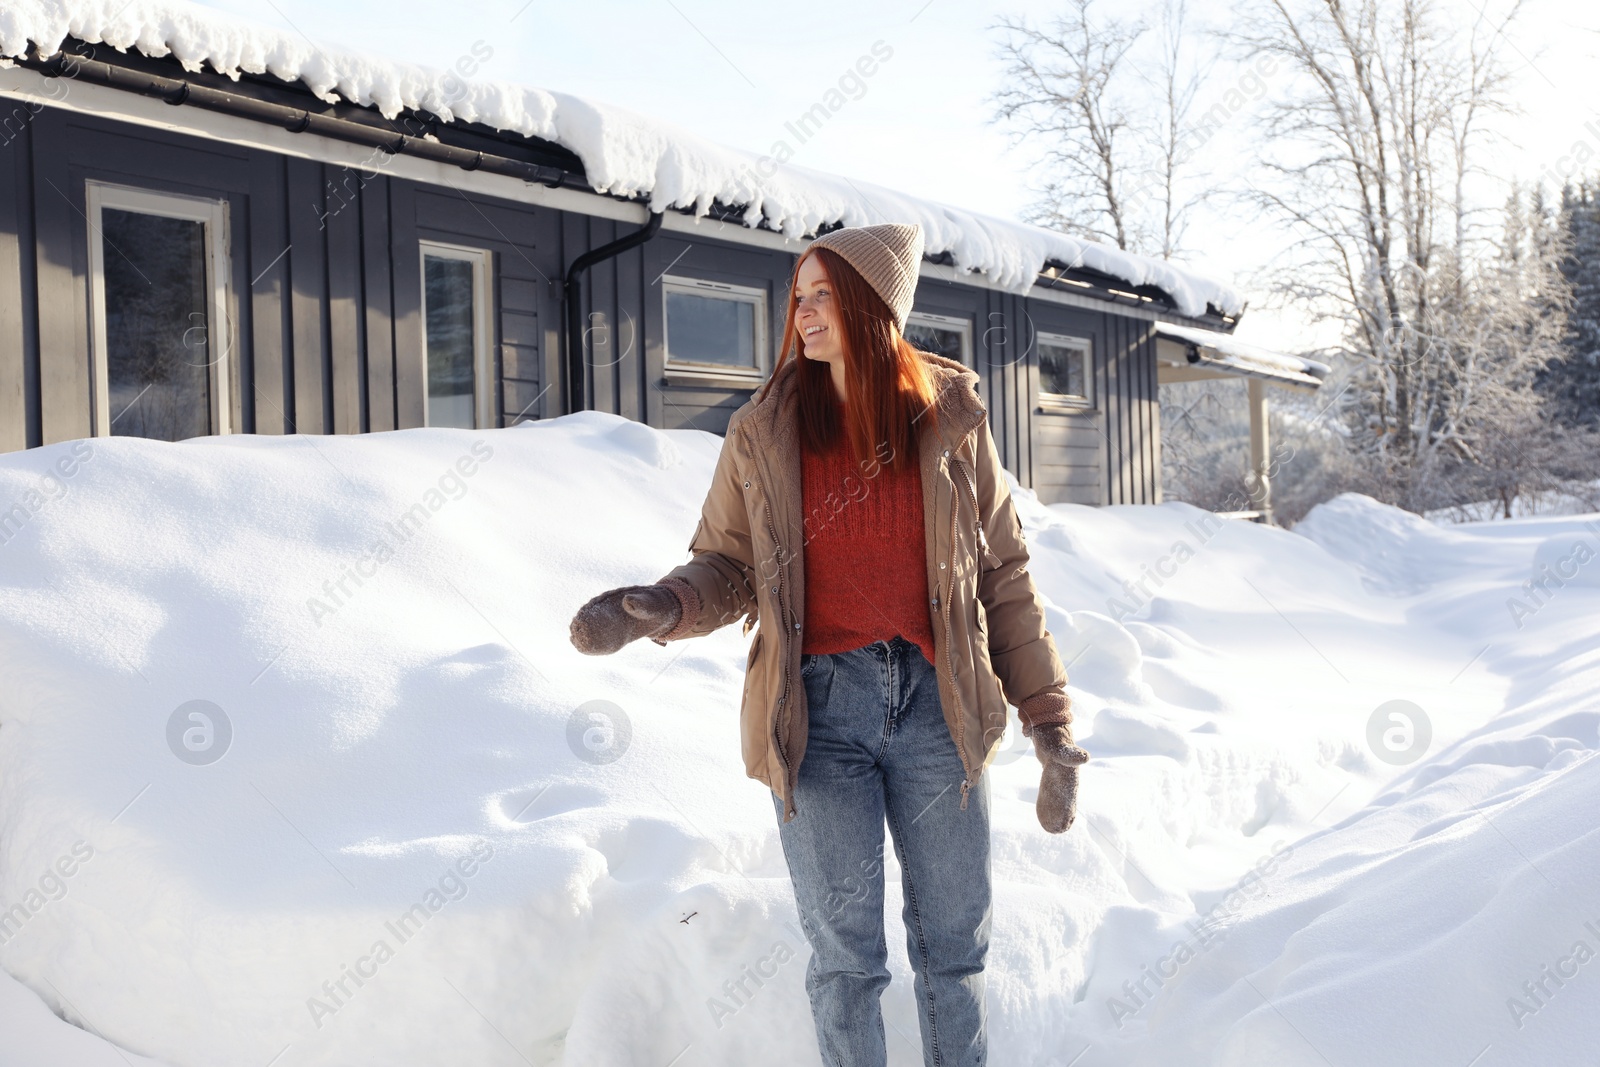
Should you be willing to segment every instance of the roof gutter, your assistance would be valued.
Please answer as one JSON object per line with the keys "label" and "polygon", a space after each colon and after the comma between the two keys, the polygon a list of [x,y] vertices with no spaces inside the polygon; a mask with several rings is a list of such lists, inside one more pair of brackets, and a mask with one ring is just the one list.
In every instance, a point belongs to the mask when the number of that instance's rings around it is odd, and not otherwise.
{"label": "roof gutter", "polygon": [[663,212],[651,212],[647,221],[639,230],[580,255],[569,266],[564,279],[566,341],[567,395],[564,411],[568,413],[585,410],[587,406],[587,364],[584,338],[580,276],[595,264],[649,241],[662,227],[664,216]]}
{"label": "roof gutter", "polygon": [[307,132],[375,148],[391,155],[404,154],[453,165],[467,171],[480,170],[554,187],[563,186],[572,177],[567,170],[459,147],[417,136],[260,99],[180,79],[171,78],[61,52],[45,58],[34,52],[13,61],[44,76],[71,78],[160,99],[174,106],[189,105],[279,126],[296,133]]}

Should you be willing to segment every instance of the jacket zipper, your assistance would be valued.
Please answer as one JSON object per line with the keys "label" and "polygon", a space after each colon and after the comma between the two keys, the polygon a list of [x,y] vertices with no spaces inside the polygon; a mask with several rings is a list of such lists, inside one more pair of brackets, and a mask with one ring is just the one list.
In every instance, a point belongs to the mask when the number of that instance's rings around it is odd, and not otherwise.
{"label": "jacket zipper", "polygon": [[[790,688],[788,618],[784,606],[782,561],[778,565],[778,625],[784,636],[782,640],[784,688],[775,720],[774,738],[783,767],[784,779],[788,808],[786,817],[797,813],[793,798],[794,785],[790,780],[790,767],[783,739],[785,717],[788,713],[788,699]],[[772,543],[777,549],[778,543],[770,506],[770,494],[765,483],[761,487],[765,515]],[[744,423],[740,424],[740,436],[746,439],[747,454],[756,462],[755,449],[744,433]]]}
{"label": "jacket zipper", "polygon": [[963,484],[967,489],[974,506],[975,521],[977,541],[981,550],[986,557],[992,555],[983,526],[975,488],[968,479],[965,471],[958,461],[953,464],[962,475]]}
{"label": "jacket zipper", "polygon": [[[952,515],[949,578],[949,588],[945,590],[944,607],[946,638],[945,648],[947,664],[957,705],[957,745],[965,776],[961,785],[960,810],[966,810],[971,779],[971,771],[968,765],[964,739],[965,729],[965,715],[954,670],[953,657],[953,633],[950,618],[952,610],[952,598],[955,576],[955,552],[958,527],[957,521],[958,509],[953,498],[951,511]],[[959,463],[953,460],[951,466],[959,469]]]}

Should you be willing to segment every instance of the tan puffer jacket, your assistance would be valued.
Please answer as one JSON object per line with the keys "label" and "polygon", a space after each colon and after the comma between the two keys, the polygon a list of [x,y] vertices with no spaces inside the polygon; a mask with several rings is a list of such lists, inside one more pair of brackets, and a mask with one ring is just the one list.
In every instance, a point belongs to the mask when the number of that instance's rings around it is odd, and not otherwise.
{"label": "tan puffer jacket", "polygon": [[[1007,724],[1007,702],[1017,706],[1025,728],[1070,720],[1066,673],[1045,623],[1044,608],[1028,570],[1028,551],[971,369],[953,360],[924,352],[937,391],[938,435],[920,434],[919,457],[924,500],[928,600],[943,713],[966,770],[961,804],[998,747]],[[685,610],[674,630],[654,639],[658,644],[708,634],[744,615],[746,631],[760,623],[750,646],[741,712],[742,749],[748,775],[767,784],[785,804],[785,822],[795,815],[793,793],[808,736],[808,708],[799,673],[805,605],[799,428],[794,359],[784,360],[765,395],[751,398],[732,415],[700,520],[688,545],[692,558],[658,580],[677,592]]]}

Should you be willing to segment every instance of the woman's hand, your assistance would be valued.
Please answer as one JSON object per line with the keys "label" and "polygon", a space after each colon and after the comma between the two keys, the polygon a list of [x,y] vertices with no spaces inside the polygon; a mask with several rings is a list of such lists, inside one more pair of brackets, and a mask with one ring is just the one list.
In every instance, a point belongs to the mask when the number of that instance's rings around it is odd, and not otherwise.
{"label": "woman's hand", "polygon": [[667,586],[655,585],[621,587],[598,594],[580,607],[570,624],[570,640],[580,652],[590,655],[608,655],[634,640],[666,634],[680,622],[682,606],[677,596]]}
{"label": "woman's hand", "polygon": [[1036,726],[1031,732],[1036,755],[1044,766],[1036,805],[1036,812],[1041,826],[1050,833],[1064,833],[1075,820],[1079,766],[1088,761],[1090,755],[1073,741],[1070,724],[1059,723]]}

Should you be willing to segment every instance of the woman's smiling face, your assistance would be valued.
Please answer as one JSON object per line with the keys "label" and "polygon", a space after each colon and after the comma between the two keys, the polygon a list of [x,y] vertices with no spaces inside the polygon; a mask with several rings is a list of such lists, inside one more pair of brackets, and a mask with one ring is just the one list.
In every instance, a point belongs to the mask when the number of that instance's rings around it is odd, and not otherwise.
{"label": "woman's smiling face", "polygon": [[796,329],[800,336],[803,354],[808,358],[834,363],[842,360],[843,355],[838,307],[831,282],[819,258],[813,255],[806,258],[800,267],[796,280]]}

